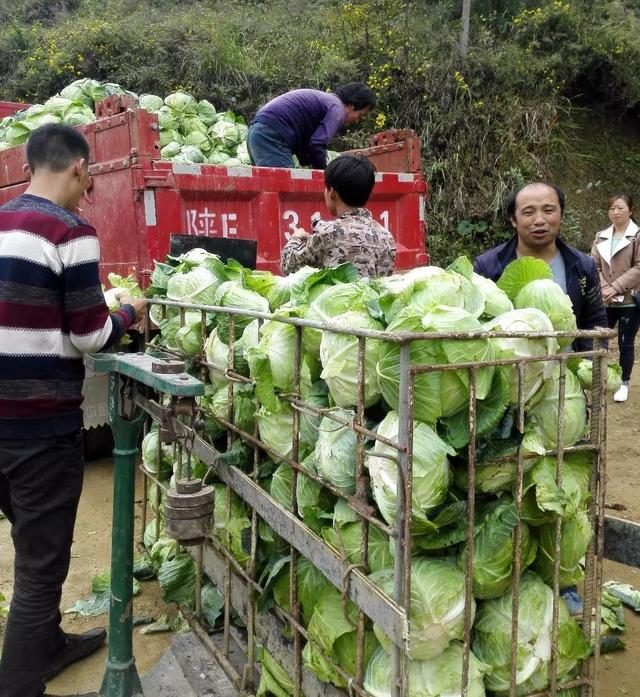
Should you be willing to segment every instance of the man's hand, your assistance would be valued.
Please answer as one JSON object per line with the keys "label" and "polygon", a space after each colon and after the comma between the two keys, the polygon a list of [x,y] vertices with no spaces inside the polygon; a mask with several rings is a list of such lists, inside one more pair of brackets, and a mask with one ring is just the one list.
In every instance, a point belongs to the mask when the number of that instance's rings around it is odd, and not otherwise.
{"label": "man's hand", "polygon": [[292,238],[296,238],[305,239],[309,238],[312,235],[306,231],[302,228],[296,228],[295,232],[291,235]]}
{"label": "man's hand", "polygon": [[614,288],[610,286],[603,289],[602,292],[603,301],[606,303],[610,303],[613,298],[618,294]]}
{"label": "man's hand", "polygon": [[121,295],[118,299],[121,305],[128,304],[134,308],[135,314],[135,323],[139,323],[143,319],[144,319],[148,302],[146,298],[137,297],[133,297],[126,295]]}

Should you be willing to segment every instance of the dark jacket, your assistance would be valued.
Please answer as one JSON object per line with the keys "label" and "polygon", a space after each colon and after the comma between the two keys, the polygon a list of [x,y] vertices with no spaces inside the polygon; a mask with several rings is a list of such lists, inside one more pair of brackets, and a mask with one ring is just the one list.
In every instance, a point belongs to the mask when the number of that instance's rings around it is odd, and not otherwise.
{"label": "dark jacket", "polygon": [[[599,279],[596,267],[592,258],[567,244],[558,237],[556,244],[564,260],[566,272],[567,293],[571,299],[578,329],[586,330],[598,327],[607,327],[606,311],[602,299]],[[509,241],[493,248],[474,259],[474,269],[477,273],[494,281],[498,280],[507,265],[516,258],[517,235],[514,235]],[[576,351],[592,349],[592,342],[588,340],[576,340],[573,345]]]}

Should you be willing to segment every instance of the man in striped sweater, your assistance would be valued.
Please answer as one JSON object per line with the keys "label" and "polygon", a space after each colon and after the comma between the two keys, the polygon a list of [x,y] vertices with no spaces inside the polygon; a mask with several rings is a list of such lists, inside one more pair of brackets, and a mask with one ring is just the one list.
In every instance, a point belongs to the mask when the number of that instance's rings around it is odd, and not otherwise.
{"label": "man in striped sweater", "polygon": [[60,593],[68,572],[73,531],[83,476],[81,392],[84,377],[83,354],[99,351],[117,342],[126,330],[143,316],[146,300],[121,297],[122,307],[110,315],[101,290],[98,272],[99,246],[95,230],[74,213],[82,196],[90,187],[88,143],[78,131],[60,124],[50,124],[33,131],[26,148],[31,180],[26,192],[0,208],[0,508],[10,522],[15,552],[14,587],[0,661],[0,697],[38,697],[44,694],[45,682],[70,663],[94,651],[105,642],[106,633],[100,628],[81,635],[66,634],[60,627]]}

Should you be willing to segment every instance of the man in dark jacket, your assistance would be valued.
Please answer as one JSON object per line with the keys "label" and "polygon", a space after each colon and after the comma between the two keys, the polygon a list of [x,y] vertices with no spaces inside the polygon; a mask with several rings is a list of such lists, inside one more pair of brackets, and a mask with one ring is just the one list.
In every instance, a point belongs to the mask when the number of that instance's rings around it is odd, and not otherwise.
{"label": "man in dark jacket", "polygon": [[375,106],[376,100],[374,91],[362,82],[354,82],[340,86],[332,93],[310,89],[297,89],[278,96],[260,108],[250,126],[247,144],[252,163],[258,166],[294,168],[293,155],[297,156],[301,165],[309,165],[316,169],[325,169],[327,162],[327,148],[339,130],[358,123]]}
{"label": "man in dark jacket", "polygon": [[[509,263],[519,257],[530,256],[543,260],[549,264],[554,279],[571,298],[578,329],[584,330],[607,326],[606,314],[601,294],[598,274],[592,258],[569,245],[558,237],[565,206],[564,193],[557,187],[540,182],[535,182],[526,185],[511,194],[507,203],[507,212],[516,233],[509,241],[493,248],[477,257],[474,262],[474,271],[496,282]],[[591,342],[587,340],[575,340],[574,345],[575,350],[587,350],[591,348]]]}

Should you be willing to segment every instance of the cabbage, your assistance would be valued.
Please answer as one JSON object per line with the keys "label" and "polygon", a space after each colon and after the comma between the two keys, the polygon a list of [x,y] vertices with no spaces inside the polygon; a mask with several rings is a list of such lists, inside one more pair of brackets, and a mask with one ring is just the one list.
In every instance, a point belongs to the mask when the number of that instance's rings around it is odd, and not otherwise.
{"label": "cabbage", "polygon": [[59,96],[78,104],[84,104],[93,109],[96,98],[101,99],[107,96],[106,90],[102,90],[99,82],[89,78],[82,78],[73,82],[69,85],[62,89]]}
{"label": "cabbage", "polygon": [[243,274],[244,283],[248,288],[257,292],[268,300],[270,310],[274,311],[290,301],[292,288],[304,283],[307,278],[316,272],[314,268],[306,266],[293,273],[284,277],[273,274],[267,271],[251,271],[244,269]]}
{"label": "cabbage", "polygon": [[269,697],[272,695],[275,697],[291,697],[294,693],[293,679],[288,671],[283,668],[271,655],[265,648],[258,652],[260,666],[260,681],[256,693],[256,697]]}
{"label": "cabbage", "polygon": [[[428,514],[445,501],[450,479],[450,473],[448,455],[454,455],[455,451],[444,443],[427,424],[413,421],[413,455],[412,462],[413,474],[412,497],[412,533],[417,534],[435,529],[433,523],[429,521]],[[373,449],[367,453],[365,463],[369,470],[373,496],[384,519],[391,525],[395,525],[397,506],[397,482],[399,465],[388,457],[398,457],[398,451],[380,441],[376,441]],[[398,443],[400,423],[398,412],[390,411],[377,428],[377,434]]]}
{"label": "cabbage", "polygon": [[[547,278],[530,282],[521,289],[515,299],[514,304],[516,309],[529,308],[537,308],[547,315],[556,331],[576,331],[577,327],[571,300],[558,284]],[[563,338],[558,340],[561,349],[571,345],[573,338]]]}
{"label": "cabbage", "polygon": [[228,491],[226,486],[221,484],[214,484],[213,533],[230,552],[237,561],[243,564],[251,559],[251,522],[249,510],[240,497],[232,491]]}
{"label": "cabbage", "polygon": [[[304,319],[327,323],[331,323],[336,318],[348,311],[367,313],[371,305],[377,301],[377,294],[373,288],[363,281],[349,283],[339,283],[324,289],[313,301],[304,315]],[[302,340],[306,350],[319,357],[322,331],[311,328],[304,328]],[[309,276],[306,283],[314,283],[313,276]]]}
{"label": "cabbage", "polygon": [[173,140],[169,141],[162,147],[162,136],[163,132],[161,132],[161,151],[160,151],[162,158],[171,159],[179,155],[182,146],[180,142]]}
{"label": "cabbage", "polygon": [[175,153],[171,156],[178,154],[181,146],[185,143],[183,137],[177,129],[162,129],[159,133],[159,143],[162,150],[171,143],[176,143],[179,147],[175,148]]}
{"label": "cabbage", "polygon": [[186,144],[181,147],[179,154],[173,158],[173,162],[181,162],[186,163],[190,162],[197,163],[201,163],[205,162],[205,157],[202,151],[197,147],[193,145],[188,145]]}
{"label": "cabbage", "polygon": [[201,248],[196,247],[182,254],[174,260],[178,262],[178,267],[175,268],[179,271],[188,271],[197,266],[204,267],[220,281],[227,280],[227,271],[225,266],[218,255]]}
{"label": "cabbage", "polygon": [[[578,512],[573,518],[563,520],[561,526],[560,561],[560,587],[564,588],[575,585],[585,577],[581,562],[586,553],[593,534],[592,527],[586,512]],[[535,531],[538,542],[538,554],[533,568],[547,583],[552,584],[554,575],[555,545],[556,534],[555,529],[555,522],[539,526]]]}
{"label": "cabbage", "polygon": [[150,94],[143,94],[139,96],[139,107],[149,112],[156,112],[164,105],[164,100],[160,97],[156,95]]}
{"label": "cabbage", "polygon": [[[516,686],[515,696],[519,697],[544,690],[550,685],[551,642],[553,605],[553,591],[535,574],[528,572],[522,578],[520,588],[520,601],[518,615],[518,640]],[[485,677],[486,688],[502,697],[509,694],[512,642],[512,593],[508,592],[499,598],[485,602],[480,607],[476,616],[472,649],[478,659],[491,666]],[[579,662],[589,656],[590,648],[581,628],[571,616],[562,600],[559,604],[558,640],[557,645],[559,683],[565,682],[572,677],[573,671],[578,668]]]}
{"label": "cabbage", "polygon": [[423,313],[427,312],[432,308],[439,305],[462,308],[475,317],[479,317],[484,312],[484,297],[480,289],[476,287],[466,278],[461,274],[454,271],[445,271],[441,274],[437,274],[428,278],[414,280],[413,291],[408,299],[408,303]]}
{"label": "cabbage", "polygon": [[[322,369],[321,378],[326,381],[335,403],[341,407],[351,407],[357,405],[359,393],[359,339],[355,336],[324,331],[321,339],[320,354]],[[380,400],[381,394],[377,374],[377,368],[382,342],[374,339],[366,339],[364,354],[364,407],[370,407]],[[347,311],[335,319],[334,323],[349,329],[362,328],[372,330],[383,330],[383,325],[366,313]]]}
{"label": "cabbage", "polygon": [[473,284],[479,288],[484,298],[485,303],[483,315],[489,318],[492,318],[514,309],[511,301],[505,292],[498,287],[496,283],[489,279],[474,272],[472,278]]}
{"label": "cabbage", "polygon": [[205,134],[204,134],[196,130],[187,134],[184,138],[184,145],[191,145],[196,147],[203,153],[208,153],[211,149],[211,143]]}
{"label": "cabbage", "polygon": [[[546,451],[557,447],[558,424],[559,414],[559,395],[560,385],[558,376],[548,379],[540,392],[540,400],[528,410],[525,416],[525,433],[522,445],[528,450],[542,455]],[[578,379],[571,371],[567,369],[565,387],[563,445],[567,447],[575,444],[587,434],[587,402]]]}
{"label": "cabbage", "polygon": [[[275,320],[268,320],[262,327],[260,331],[260,338],[256,348],[248,348],[247,353],[250,369],[250,374],[258,386],[259,396],[262,402],[266,404],[273,404],[273,397],[266,393],[274,388],[282,392],[292,392],[294,387],[296,332],[295,326]],[[302,362],[300,379],[301,383],[311,384],[317,377],[319,369],[316,359],[308,354],[304,354],[300,357]]]}
{"label": "cabbage", "polygon": [[[318,534],[326,523],[325,519],[333,507],[333,498],[327,490],[321,484],[299,472],[298,474],[296,490],[298,511],[307,525]],[[270,493],[285,510],[291,511],[291,490],[293,478],[293,471],[290,465],[283,463],[273,472],[270,488]],[[312,453],[301,464],[316,475],[317,471],[315,457]]]}
{"label": "cabbage", "polygon": [[231,158],[226,153],[218,151],[213,151],[208,155],[207,161],[209,164],[220,165],[226,165]]}
{"label": "cabbage", "polygon": [[[419,558],[412,561],[411,568],[409,655],[411,661],[431,659],[443,653],[452,640],[462,640],[464,633],[465,587],[465,574],[450,561],[442,559]],[[375,573],[370,576],[371,581],[380,587],[389,597],[393,597],[394,579],[395,571],[393,567]],[[374,632],[383,648],[390,654],[392,647],[391,641],[375,623]],[[475,613],[475,601],[471,598],[471,623]]]}
{"label": "cabbage", "polygon": [[[203,342],[202,335],[202,324],[201,317],[199,313],[189,313],[188,318],[185,312],[185,324],[176,331],[175,338],[175,343],[179,351],[187,356],[196,356],[202,349]],[[196,314],[198,318],[194,319]]]}
{"label": "cabbage", "polygon": [[[622,383],[622,367],[617,363],[612,361],[608,361],[607,368],[607,375],[606,390],[608,394],[613,394],[618,390]],[[593,375],[593,364],[591,359],[580,359],[576,370],[577,376],[583,388],[590,390],[592,389]]]}
{"label": "cabbage", "polygon": [[[453,641],[440,655],[425,661],[414,660],[408,663],[408,697],[462,697],[462,664],[463,658],[462,645]],[[391,656],[382,648],[378,648],[367,665],[363,688],[376,697],[392,697],[392,667]],[[486,667],[470,652],[469,657],[469,685],[466,697],[485,697],[483,677]]]}
{"label": "cabbage", "polygon": [[[505,496],[498,500],[477,505],[475,520],[473,554],[473,588],[474,596],[479,599],[497,598],[511,587],[513,578],[513,563],[515,536],[515,528],[517,520],[515,502],[511,497]],[[523,523],[521,527],[521,569],[523,570],[533,563],[536,555],[536,542],[531,536],[527,525]],[[459,561],[460,568],[466,568],[467,549],[465,545]]]}
{"label": "cabbage", "polygon": [[191,270],[172,274],[167,283],[167,298],[176,301],[183,303],[211,305],[215,304],[216,292],[221,282],[213,273],[203,266],[197,266]]}
{"label": "cabbage", "polygon": [[[357,439],[356,434],[348,425],[343,425],[328,417],[324,417],[320,425],[315,451],[318,473],[326,480],[342,490],[347,494],[354,494],[356,490],[356,453]],[[347,419],[354,417],[354,413],[339,409],[335,409],[335,414]]]}
{"label": "cabbage", "polygon": [[237,157],[243,165],[251,165],[251,159],[249,154],[247,145],[246,141],[244,141],[238,145],[236,153]]}
{"label": "cabbage", "polygon": [[[349,507],[344,499],[339,499],[335,505],[333,517],[333,527],[325,527],[322,531],[322,536],[325,541],[341,553],[344,558],[348,560],[350,564],[359,564],[362,560],[361,548],[363,524],[358,515]],[[367,560],[369,571],[374,572],[393,566],[394,560],[389,543],[389,537],[374,525],[370,525],[368,529]]]}
{"label": "cabbage", "polygon": [[525,495],[523,499],[522,518],[531,525],[554,522],[556,514],[565,518],[572,518],[585,509],[591,497],[589,486],[593,468],[593,454],[588,452],[568,453],[563,457],[562,482],[560,488],[556,483],[556,470],[557,464],[555,456],[539,458],[525,477],[524,482]]}
{"label": "cabbage", "polygon": [[[554,328],[549,318],[540,310],[533,308],[527,308],[507,312],[498,316],[483,326],[487,331],[506,332],[553,332]],[[556,354],[559,349],[558,342],[553,338],[538,338],[519,337],[515,338],[494,338],[494,344],[500,354],[506,358],[516,358],[542,356]],[[525,364],[524,387],[524,399],[526,403],[535,396],[546,378],[550,377],[558,369],[554,362],[536,361]],[[502,369],[506,372],[511,389],[511,404],[518,404],[518,372],[516,366],[509,366]]]}
{"label": "cabbage", "polygon": [[[215,295],[213,304],[224,307],[268,313],[269,309],[268,302],[257,293],[244,287],[235,281],[228,281],[221,284]],[[221,312],[217,317],[218,336],[223,342],[228,340],[230,315]],[[234,315],[235,337],[239,337],[242,332],[253,319],[249,317]]]}
{"label": "cabbage", "polygon": [[553,276],[549,265],[543,260],[528,256],[524,256],[509,263],[505,268],[497,283],[498,288],[506,294],[512,302],[515,302],[517,296],[522,289],[530,282],[540,280],[552,280]]}
{"label": "cabbage", "polygon": [[169,479],[172,473],[173,465],[173,446],[169,444],[159,444],[159,427],[154,427],[143,438],[141,447],[143,464],[147,470],[157,475],[158,479],[163,480]]}
{"label": "cabbage", "polygon": [[197,109],[197,115],[201,122],[206,126],[210,126],[215,122],[217,115],[215,107],[207,99],[203,99],[198,102]]}
{"label": "cabbage", "polygon": [[161,107],[157,112],[158,119],[158,123],[160,131],[168,129],[177,131],[179,125],[177,117],[167,105]]}
{"label": "cabbage", "polygon": [[177,114],[184,115],[197,115],[198,109],[198,102],[190,95],[184,92],[179,91],[165,97],[164,102],[171,110]]}
{"label": "cabbage", "polygon": [[[208,363],[212,365],[209,368],[209,373],[210,381],[217,390],[227,384],[228,379],[224,374],[227,370],[229,366],[228,351],[228,344],[220,341],[217,329],[213,329],[205,342],[204,346],[205,356]],[[233,343],[233,371],[248,377],[249,369],[244,354],[244,340],[242,337]]]}
{"label": "cabbage", "polygon": [[[159,321],[160,332],[162,340],[162,344],[168,348],[178,351],[181,350],[177,338],[178,333],[182,328],[182,321],[180,315],[167,315],[167,319]],[[184,314],[184,326],[188,327],[201,322],[201,314],[197,311],[186,311]]]}
{"label": "cabbage", "polygon": [[289,404],[279,400],[277,408],[270,410],[263,405],[255,415],[259,426],[260,438],[273,452],[269,454],[275,462],[279,462],[284,458],[288,458],[292,455],[293,433],[293,411]]}
{"label": "cabbage", "polygon": [[[449,333],[479,330],[483,327],[475,317],[463,309],[435,305],[422,319],[423,331]],[[479,338],[467,340],[457,339],[443,339],[438,341],[442,362],[453,364],[467,362],[480,363],[494,359],[493,345],[488,339]],[[459,410],[456,405],[456,400],[464,406],[468,403],[469,374],[467,370],[460,371],[447,371],[443,374],[442,409],[443,416],[449,416]],[[492,366],[478,369],[476,376],[476,393],[478,399],[485,399],[489,394],[494,372]],[[454,395],[448,392],[447,380],[455,380]],[[465,387],[461,391],[460,382]]]}
{"label": "cabbage", "polygon": [[228,149],[232,148],[238,145],[243,139],[236,124],[226,121],[218,121],[209,128],[208,134],[215,148]]}
{"label": "cabbage", "polygon": [[77,104],[67,98],[56,95],[47,100],[43,106],[47,112],[60,115],[69,107],[74,106],[77,108],[88,108],[81,104]]}
{"label": "cabbage", "polygon": [[[300,555],[297,562],[297,582],[298,598],[301,608],[302,618],[305,624],[308,625],[317,604],[324,595],[335,592],[335,588],[312,562]],[[287,563],[286,567],[280,572],[273,585],[273,596],[276,603],[286,611],[290,612],[290,563]]]}
{"label": "cabbage", "polygon": [[[414,379],[413,404],[413,414],[416,419],[433,425],[442,414],[441,398],[442,384],[442,373],[438,371],[416,374]],[[388,405],[395,409],[399,409],[400,365],[400,346],[386,341],[381,347],[380,358],[377,369],[380,386],[383,396]],[[409,359],[411,364],[420,365],[433,365],[439,363],[439,354],[436,342],[413,340],[410,345]],[[412,307],[407,307],[396,315],[386,329],[390,332],[406,331],[411,332],[423,332],[422,314]]]}
{"label": "cabbage", "polygon": [[[309,641],[303,651],[304,665],[313,672],[322,682],[330,682],[339,687],[347,687],[347,681],[337,671],[325,656],[329,657],[350,675],[355,676],[356,668],[357,608],[351,601],[345,604],[339,592],[333,589],[320,598],[315,607],[308,626]],[[371,631],[366,631],[364,643],[364,660],[366,663],[378,646],[376,639]]]}
{"label": "cabbage", "polygon": [[[253,388],[247,384],[233,383],[233,411],[232,420],[235,425],[252,435],[254,431],[256,406],[253,396]],[[200,398],[200,404],[205,414],[226,420],[229,418],[228,411],[228,386],[224,385],[206,397]],[[221,425],[212,428],[205,425],[205,434],[209,430],[209,435],[215,438],[225,433],[225,427]]]}
{"label": "cabbage", "polygon": [[[469,379],[467,370],[455,371],[436,371],[416,374],[414,381],[414,418],[433,425],[439,417],[452,415],[467,407],[469,396]],[[480,362],[494,357],[494,350],[491,341],[481,338],[470,340],[442,339],[434,340],[413,340],[410,345],[410,363],[418,365],[428,365],[467,362]],[[478,320],[463,309],[444,306],[435,306],[423,317],[416,308],[410,306],[397,313],[386,329],[390,332],[406,331],[415,332],[435,331],[440,332],[467,331],[483,328]],[[382,345],[377,371],[382,393],[386,402],[394,409],[399,408],[400,362],[401,349],[399,345],[387,342]],[[489,393],[494,371],[491,366],[477,371],[477,395],[479,399],[485,398]]]}
{"label": "cabbage", "polygon": [[[510,400],[510,389],[505,370],[495,370],[489,393],[485,399],[478,399],[476,403],[476,437],[488,436],[497,427],[505,416]],[[440,418],[438,425],[438,431],[445,442],[455,449],[460,450],[468,444],[470,435],[468,405],[464,408],[449,417]],[[476,487],[483,491],[491,491],[491,489],[482,489],[481,474],[477,471]],[[515,474],[515,467],[509,476],[513,482]],[[498,466],[508,469],[509,463]],[[504,471],[503,475],[509,473]]]}
{"label": "cabbage", "polygon": [[97,119],[94,114],[88,110],[83,110],[79,107],[75,107],[75,106],[65,112],[62,118],[63,122],[74,127],[88,124],[93,122]]}
{"label": "cabbage", "polygon": [[[202,135],[206,138],[207,128],[200,120],[197,116],[184,116],[180,118],[179,129],[182,134],[186,137],[195,133]],[[209,149],[212,146],[208,145]],[[208,138],[207,141],[209,143]]]}

